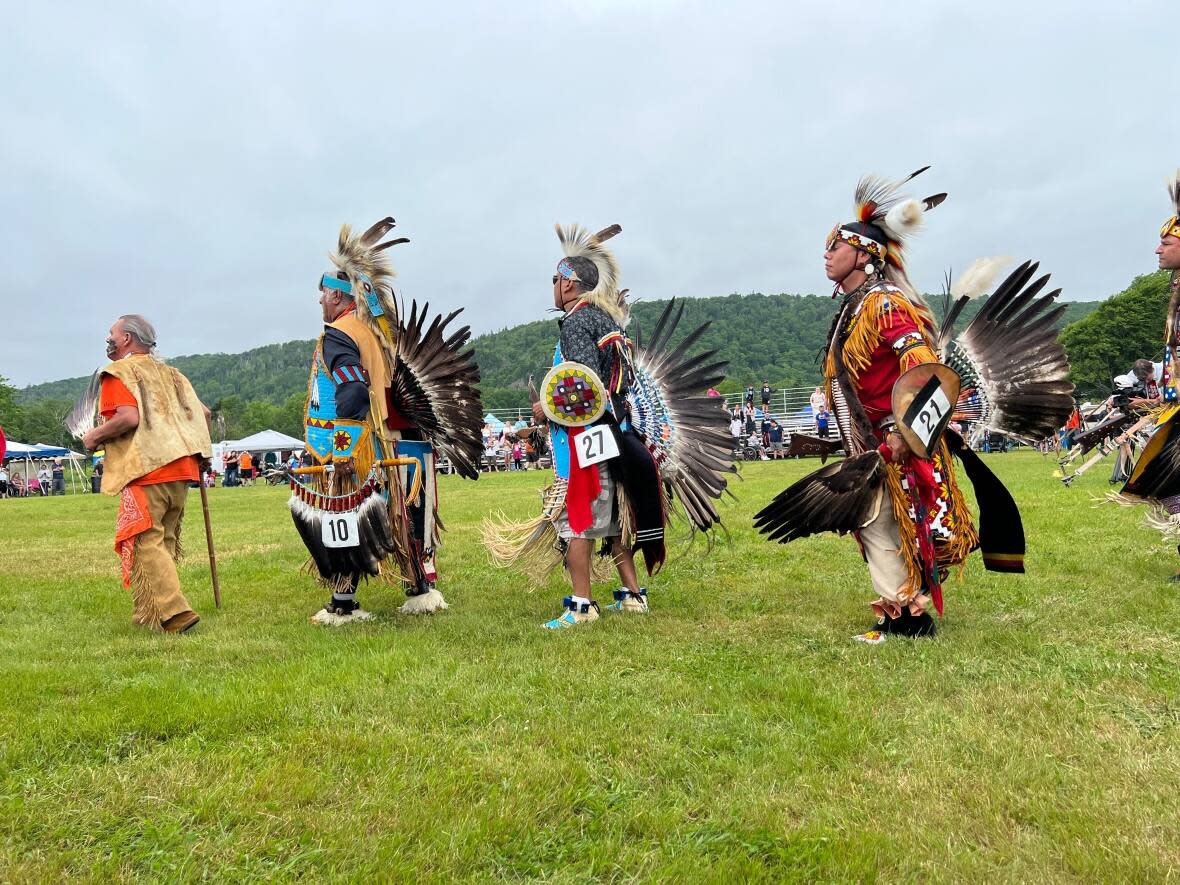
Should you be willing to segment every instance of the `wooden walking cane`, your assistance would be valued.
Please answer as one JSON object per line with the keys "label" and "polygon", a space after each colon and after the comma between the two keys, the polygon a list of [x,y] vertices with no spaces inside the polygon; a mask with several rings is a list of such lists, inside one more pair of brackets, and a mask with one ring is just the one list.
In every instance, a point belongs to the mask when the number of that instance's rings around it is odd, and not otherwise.
{"label": "wooden walking cane", "polygon": [[221,609],[221,596],[211,526],[207,492],[205,480],[206,475],[205,471],[200,471],[200,492],[209,559],[215,607]]}

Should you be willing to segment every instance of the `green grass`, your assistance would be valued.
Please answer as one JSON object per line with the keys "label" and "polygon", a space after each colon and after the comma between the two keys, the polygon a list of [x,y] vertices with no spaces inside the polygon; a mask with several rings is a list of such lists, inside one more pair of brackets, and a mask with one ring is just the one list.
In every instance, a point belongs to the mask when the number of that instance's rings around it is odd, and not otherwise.
{"label": "green grass", "polygon": [[115,502],[93,497],[0,501],[0,673],[0,880],[310,879],[640,881],[925,880],[1163,880],[1180,869],[1180,591],[1164,582],[1179,562],[1132,510],[1090,504],[1105,487],[1106,464],[1070,490],[1051,478],[1052,462],[1026,452],[988,458],[1020,501],[1029,537],[1028,576],[991,575],[973,558],[962,579],[947,586],[947,614],[937,639],[867,647],[848,640],[869,622],[867,573],[850,538],[825,537],[772,547],[750,530],[751,513],[816,462],[749,465],[725,514],[732,538],[707,557],[700,543],[651,582],[652,615],[606,617],[595,626],[552,635],[540,629],[565,588],[559,575],[542,583],[491,567],[478,541],[478,523],[487,511],[532,512],[543,474],[490,475],[475,483],[441,478],[446,537],[439,564],[451,610],[426,619],[397,616],[401,592],[378,585],[361,589],[376,622],[332,631],[306,623],[325,596],[299,568],[305,559],[279,488],[217,489],[211,495],[224,595],[224,609],[213,609],[196,494],[191,495],[182,581],[203,622],[191,635],[162,637],[133,628],[111,545]]}

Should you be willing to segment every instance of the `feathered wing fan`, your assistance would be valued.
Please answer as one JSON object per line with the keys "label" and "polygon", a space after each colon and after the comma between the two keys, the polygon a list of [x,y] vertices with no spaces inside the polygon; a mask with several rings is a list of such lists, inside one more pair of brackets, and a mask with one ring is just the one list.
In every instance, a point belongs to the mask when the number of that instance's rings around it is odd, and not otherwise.
{"label": "feathered wing fan", "polygon": [[80,440],[97,425],[97,413],[101,389],[101,371],[95,371],[90,380],[85,391],[65,418],[64,425],[67,430],[74,438]]}
{"label": "feathered wing fan", "polygon": [[755,527],[772,540],[784,543],[814,534],[830,531],[842,534],[863,528],[874,516],[873,509],[878,500],[877,494],[885,478],[885,461],[875,449],[863,454],[827,465],[799,480],[778,495],[754,517]]}
{"label": "feathered wing fan", "polygon": [[1055,303],[1059,289],[1040,296],[1049,279],[1048,273],[1034,280],[1039,264],[1027,260],[1004,280],[961,334],[951,340],[953,325],[969,296],[964,294],[956,301],[939,331],[939,345],[942,361],[955,370],[962,379],[962,391],[956,407],[955,418],[971,421],[980,428],[1000,431],[1034,441],[1052,435],[1067,419],[1074,406],[1067,357],[1057,338],[1056,323],[1066,307]]}
{"label": "feathered wing fan", "polygon": [[669,485],[695,527],[704,531],[721,521],[714,503],[726,490],[725,473],[734,473],[732,440],[728,431],[728,419],[717,399],[702,392],[722,381],[728,362],[715,360],[715,349],[689,356],[689,352],[710,326],[706,322],[673,347],[670,342],[685,308],[673,298],[665,307],[647,344],[638,347],[633,367],[635,377],[628,394],[633,424],[653,453],[665,482]]}
{"label": "feathered wing fan", "polygon": [[393,404],[400,413],[422,431],[435,447],[444,452],[460,474],[466,478],[477,479],[479,459],[483,451],[482,431],[483,417],[482,401],[477,386],[481,376],[472,349],[464,349],[471,335],[468,325],[448,334],[445,327],[462,311],[457,309],[445,317],[438,315],[426,326],[429,305],[425,303],[420,312],[414,300],[407,319],[400,329],[397,354],[391,382]]}

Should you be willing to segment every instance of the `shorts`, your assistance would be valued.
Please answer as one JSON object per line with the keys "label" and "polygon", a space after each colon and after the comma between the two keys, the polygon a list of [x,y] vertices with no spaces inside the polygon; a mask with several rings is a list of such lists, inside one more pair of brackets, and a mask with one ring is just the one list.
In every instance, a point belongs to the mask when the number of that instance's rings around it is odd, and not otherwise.
{"label": "shorts", "polygon": [[773,451],[779,452],[783,451],[783,445],[782,441],[772,441],[771,446]]}
{"label": "shorts", "polygon": [[559,538],[564,540],[579,539],[589,539],[594,540],[619,536],[620,532],[617,514],[615,487],[615,482],[608,467],[599,467],[600,494],[591,502],[591,524],[584,532],[574,533],[570,528],[567,511],[564,507],[556,519],[556,526]]}

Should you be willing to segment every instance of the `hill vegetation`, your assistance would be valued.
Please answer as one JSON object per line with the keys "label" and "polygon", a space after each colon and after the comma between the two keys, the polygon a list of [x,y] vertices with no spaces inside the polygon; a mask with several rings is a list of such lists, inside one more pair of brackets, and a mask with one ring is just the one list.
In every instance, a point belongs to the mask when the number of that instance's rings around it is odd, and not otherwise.
{"label": "hill vegetation", "polygon": [[[705,322],[712,323],[702,340],[702,346],[715,349],[730,363],[729,376],[720,389],[726,393],[767,378],[774,387],[797,387],[816,383],[821,375],[817,356],[825,341],[835,304],[828,296],[753,293],[687,300],[679,332],[683,335]],[[227,438],[239,437],[267,427],[301,437],[301,416],[313,339],[264,346],[237,354],[204,354],[175,357],[169,361],[189,377],[201,398],[224,417]],[[472,341],[483,378],[481,389],[487,409],[527,407],[526,381],[530,373],[539,379],[551,363],[556,326],[552,318],[481,335]],[[85,388],[87,377],[54,381],[0,394],[0,423],[12,437],[26,441],[68,444],[60,419]],[[641,339],[653,329],[666,300],[640,301],[633,306],[631,334]],[[1069,302],[1064,323],[1085,318],[1098,304],[1091,302]],[[1158,338],[1159,321],[1147,325]],[[973,315],[975,305],[969,305],[965,320]],[[938,314],[940,298],[931,301]]]}
{"label": "hill vegetation", "polygon": [[1087,397],[1103,397],[1110,394],[1112,376],[1127,372],[1134,361],[1140,358],[1161,359],[1163,347],[1163,328],[1169,294],[1169,274],[1166,270],[1137,277],[1127,289],[1101,303],[1090,314],[1066,327],[1061,336],[1071,361],[1072,376],[1080,394]]}

